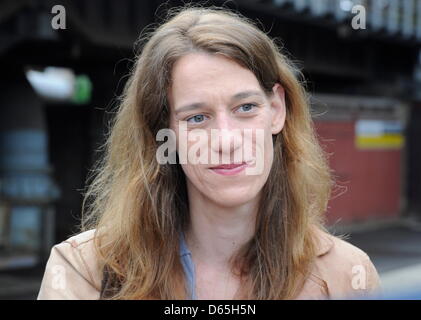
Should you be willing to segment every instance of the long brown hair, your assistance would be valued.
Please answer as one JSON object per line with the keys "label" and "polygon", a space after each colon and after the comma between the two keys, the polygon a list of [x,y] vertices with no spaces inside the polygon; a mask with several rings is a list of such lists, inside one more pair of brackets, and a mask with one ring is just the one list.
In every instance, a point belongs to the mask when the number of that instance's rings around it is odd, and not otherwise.
{"label": "long brown hair", "polygon": [[242,277],[242,299],[292,299],[298,294],[316,256],[316,240],[313,228],[325,229],[325,214],[332,184],[331,176],[326,157],[315,135],[306,92],[302,82],[302,74],[282,52],[279,46],[246,17],[224,8],[195,6],[189,5],[169,10],[167,20],[154,30],[142,36],[143,46],[130,75],[105,145],[105,155],[98,164],[84,199],[81,231],[96,229],[95,245],[100,263],[107,277],[106,289],[102,299],[189,299],[179,254],[179,232],[186,229],[189,222],[188,203],[184,173],[179,165],[160,165],[154,156],[158,146],[155,137],[159,129],[169,127],[169,108],[166,94],[170,84],[172,66],[181,56],[197,51],[225,55],[252,71],[268,95],[276,81],[284,87],[286,102],[286,120],[283,130],[273,138],[274,148],[274,160],[269,177],[262,191],[254,236],[232,260],[233,270],[237,270]]}

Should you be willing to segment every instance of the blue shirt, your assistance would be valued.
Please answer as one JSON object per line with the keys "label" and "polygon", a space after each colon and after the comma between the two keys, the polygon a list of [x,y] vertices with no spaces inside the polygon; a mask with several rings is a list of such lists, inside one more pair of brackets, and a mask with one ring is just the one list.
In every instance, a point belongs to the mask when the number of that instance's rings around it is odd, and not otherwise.
{"label": "blue shirt", "polygon": [[180,238],[180,256],[181,262],[183,266],[187,281],[188,287],[190,291],[190,296],[192,301],[196,299],[195,286],[195,270],[193,262],[192,257],[191,251],[189,250],[185,241],[184,234],[185,233],[181,233]]}

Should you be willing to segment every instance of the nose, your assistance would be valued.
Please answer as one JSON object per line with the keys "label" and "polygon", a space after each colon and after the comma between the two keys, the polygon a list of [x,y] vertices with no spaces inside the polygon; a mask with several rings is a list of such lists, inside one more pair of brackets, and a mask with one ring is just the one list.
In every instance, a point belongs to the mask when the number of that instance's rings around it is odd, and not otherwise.
{"label": "nose", "polygon": [[212,152],[212,156],[218,156],[220,163],[226,164],[227,163],[237,162],[241,162],[242,154],[242,144],[243,138],[241,129],[237,125],[234,120],[229,115],[225,113],[220,113],[215,119],[214,125],[211,130],[210,140],[211,138],[210,144]]}

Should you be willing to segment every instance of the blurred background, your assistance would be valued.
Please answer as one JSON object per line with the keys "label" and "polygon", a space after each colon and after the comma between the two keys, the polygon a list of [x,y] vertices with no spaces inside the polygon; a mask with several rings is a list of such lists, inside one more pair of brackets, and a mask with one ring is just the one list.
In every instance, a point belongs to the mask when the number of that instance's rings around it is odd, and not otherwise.
{"label": "blurred background", "polygon": [[[339,186],[333,192],[328,211],[329,226],[334,234],[349,234],[348,240],[368,253],[380,274],[386,293],[393,295],[421,288],[421,127],[421,0],[236,0],[232,1],[207,1],[205,5],[223,5],[236,10],[257,21],[263,30],[279,40],[288,56],[300,67],[307,81],[314,121],[321,144],[330,155],[330,163]],[[83,190],[88,172],[97,158],[117,96],[121,93],[134,57],[136,40],[143,29],[162,20],[168,8],[181,5],[181,1],[137,0],[70,0],[64,1],[20,0],[0,1],[0,299],[36,299],[45,266],[52,246],[64,240],[72,234],[80,216]],[[421,294],[411,296],[421,299]]]}

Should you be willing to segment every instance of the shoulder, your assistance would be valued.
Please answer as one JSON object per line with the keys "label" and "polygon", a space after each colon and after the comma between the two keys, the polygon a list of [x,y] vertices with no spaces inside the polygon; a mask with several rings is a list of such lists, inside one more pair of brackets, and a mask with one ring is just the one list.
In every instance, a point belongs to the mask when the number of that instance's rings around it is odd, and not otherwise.
{"label": "shoulder", "polygon": [[46,266],[38,299],[58,298],[79,299],[96,299],[99,294],[102,276],[99,266],[96,251],[94,245],[94,239],[96,235],[96,229],[92,229],[72,236],[52,247]]}
{"label": "shoulder", "polygon": [[99,287],[100,279],[99,275],[97,254],[96,253],[94,243],[94,239],[96,235],[96,229],[90,229],[92,230],[84,231],[72,236],[53,247],[53,249],[64,255],[69,262],[80,271],[83,272],[89,282],[95,287]]}
{"label": "shoulder", "polygon": [[63,241],[59,244],[58,245],[65,243],[69,243],[72,247],[77,248],[84,245],[89,245],[94,239],[96,231],[96,229],[93,229],[82,232],[81,232],[70,237]]}
{"label": "shoulder", "polygon": [[348,236],[340,235],[334,235],[330,233],[324,232],[326,238],[331,240],[332,244],[331,248],[327,253],[327,257],[333,258],[335,257],[339,257],[346,260],[350,262],[354,262],[363,259],[369,259],[368,254],[360,248],[348,242]]}
{"label": "shoulder", "polygon": [[324,285],[327,292],[330,298],[349,298],[362,296],[375,295],[380,293],[380,281],[378,273],[370,258],[366,252],[354,245],[348,242],[344,236],[337,236],[324,231],[319,231],[320,248],[323,248],[317,256],[312,276]]}

